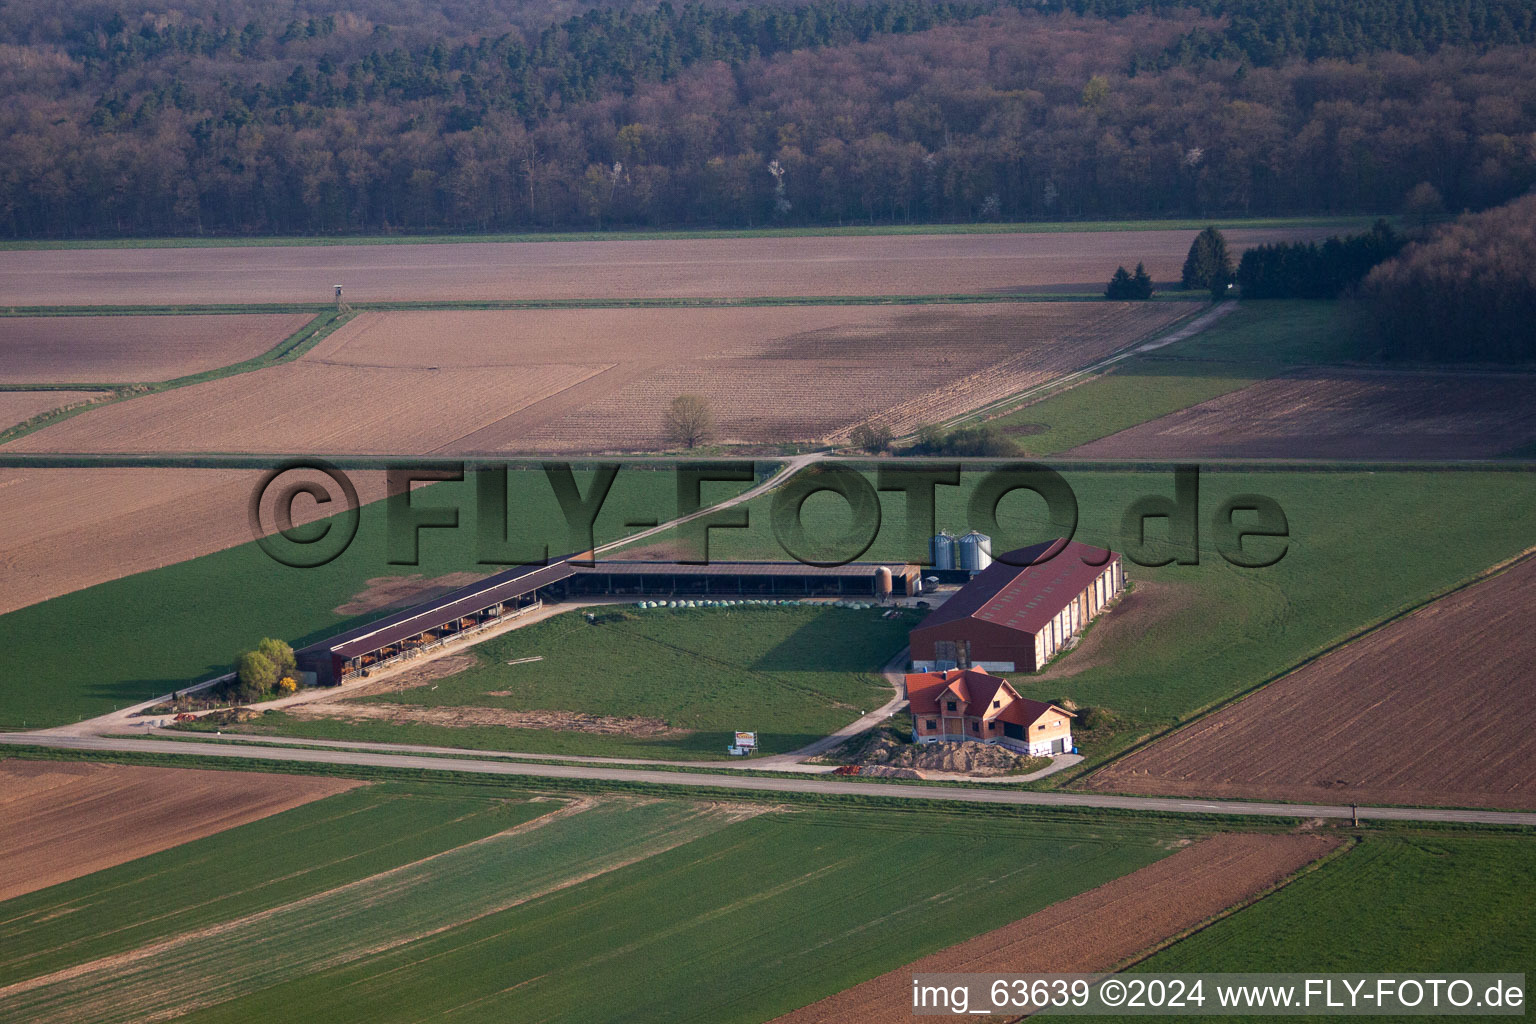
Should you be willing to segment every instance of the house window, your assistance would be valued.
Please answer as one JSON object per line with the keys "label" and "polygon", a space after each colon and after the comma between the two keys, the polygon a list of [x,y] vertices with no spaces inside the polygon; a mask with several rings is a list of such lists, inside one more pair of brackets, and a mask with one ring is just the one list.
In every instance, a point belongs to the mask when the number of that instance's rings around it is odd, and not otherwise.
{"label": "house window", "polygon": [[996,731],[997,725],[996,721],[988,722],[988,731]]}
{"label": "house window", "polygon": [[1044,730],[1047,727],[1045,723],[1041,723],[1037,728],[1040,730]]}
{"label": "house window", "polygon": [[992,707],[996,709],[1001,707],[1001,700],[994,700]]}
{"label": "house window", "polygon": [[979,731],[977,723],[973,721],[970,724],[971,732],[975,733]]}
{"label": "house window", "polygon": [[946,710],[950,712],[955,712],[957,709],[957,704],[953,701],[949,701],[946,706]]}
{"label": "house window", "polygon": [[935,730],[937,727],[937,722],[934,720],[926,720],[925,727],[929,730]]}

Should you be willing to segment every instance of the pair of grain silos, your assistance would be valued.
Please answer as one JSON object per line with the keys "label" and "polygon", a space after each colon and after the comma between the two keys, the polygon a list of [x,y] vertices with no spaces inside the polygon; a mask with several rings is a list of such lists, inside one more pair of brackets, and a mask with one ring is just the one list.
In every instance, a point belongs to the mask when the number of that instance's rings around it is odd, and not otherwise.
{"label": "pair of grain silos", "polygon": [[991,565],[991,538],[974,530],[958,538],[946,530],[942,530],[930,541],[930,558],[934,569],[942,571],[960,571],[976,574]]}

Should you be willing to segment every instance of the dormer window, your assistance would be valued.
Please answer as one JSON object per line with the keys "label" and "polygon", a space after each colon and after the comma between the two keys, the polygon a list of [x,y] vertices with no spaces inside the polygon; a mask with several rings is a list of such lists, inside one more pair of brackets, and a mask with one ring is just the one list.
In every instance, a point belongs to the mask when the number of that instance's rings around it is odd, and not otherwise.
{"label": "dormer window", "polygon": [[955,712],[957,709],[957,703],[954,701],[950,701],[946,703],[946,707],[947,711],[951,712]]}

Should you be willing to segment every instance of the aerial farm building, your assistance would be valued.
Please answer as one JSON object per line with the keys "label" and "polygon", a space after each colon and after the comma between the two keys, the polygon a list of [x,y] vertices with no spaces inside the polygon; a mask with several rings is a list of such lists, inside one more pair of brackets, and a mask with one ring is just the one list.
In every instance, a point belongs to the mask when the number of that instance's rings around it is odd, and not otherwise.
{"label": "aerial farm building", "polygon": [[975,668],[990,672],[1024,672],[1039,669],[1125,588],[1122,558],[1112,551],[1061,538],[1010,552],[993,561],[912,630],[910,636],[912,664],[916,671]]}

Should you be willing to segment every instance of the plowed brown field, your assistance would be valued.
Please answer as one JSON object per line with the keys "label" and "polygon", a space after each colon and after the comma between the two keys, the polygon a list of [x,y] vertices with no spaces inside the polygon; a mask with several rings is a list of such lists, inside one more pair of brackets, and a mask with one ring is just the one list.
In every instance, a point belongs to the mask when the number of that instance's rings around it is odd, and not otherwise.
{"label": "plowed brown field", "polygon": [[1289,458],[1440,459],[1492,457],[1536,438],[1536,374],[1475,374],[1324,370],[1267,380],[1073,449],[1067,455],[1094,458]]}
{"label": "plowed brown field", "polygon": [[[23,468],[0,471],[0,614],[112,579],[170,564],[252,540],[247,506],[262,474],[255,471],[167,468]],[[376,472],[349,473],[365,503],[384,496],[384,474]],[[293,520],[299,525],[321,513],[320,507],[304,499],[295,503]]]}
{"label": "plowed brown field", "polygon": [[1107,970],[1271,887],[1338,846],[1339,840],[1315,834],[1264,835],[1220,834],[1201,841],[1155,863],[1006,926],[951,947],[776,1019],[776,1024],[904,1024],[912,1019],[912,976],[918,973],[1091,973]]}
{"label": "plowed brown field", "polygon": [[0,391],[0,430],[16,425],[44,412],[103,397],[105,392],[48,390],[44,391]]}
{"label": "plowed brown field", "polygon": [[691,391],[712,399],[720,441],[756,444],[839,439],[866,418],[878,416],[898,430],[956,415],[1091,362],[1138,340],[1198,307],[1183,303],[1006,303],[917,307],[784,307],[702,310],[668,309],[384,312],[362,314],[294,363],[122,402],[25,437],[12,446],[15,450],[88,452],[191,451],[420,454],[450,453],[655,451],[667,447],[662,418],[673,397]]}
{"label": "plowed brown field", "polygon": [[265,817],[355,787],[359,782],[324,777],[128,766],[92,763],[38,762],[8,759],[0,762],[0,814],[7,826],[0,830],[0,901],[71,879]]}
{"label": "plowed brown field", "polygon": [[1536,559],[1527,559],[1498,575],[1447,596],[1267,686],[1256,693],[1100,770],[1086,781],[1091,789],[1141,794],[1302,801],[1536,809],[1536,709],[1530,694],[1536,675],[1536,635],[1530,625],[1536,603]]}
{"label": "plowed brown field", "polygon": [[301,328],[313,314],[244,314],[216,315],[8,317],[0,322],[0,384],[39,383],[122,383],[155,382],[227,366],[259,355]]}
{"label": "plowed brown field", "polygon": [[[0,252],[0,305],[203,303],[330,301],[333,284],[341,283],[352,301],[588,298],[939,294],[1101,290],[1116,266],[1144,261],[1155,280],[1176,281],[1196,230],[718,239],[135,249]],[[1289,239],[1325,237],[1339,228],[1302,227],[1235,229],[1224,232],[1234,256],[1252,245]]]}

